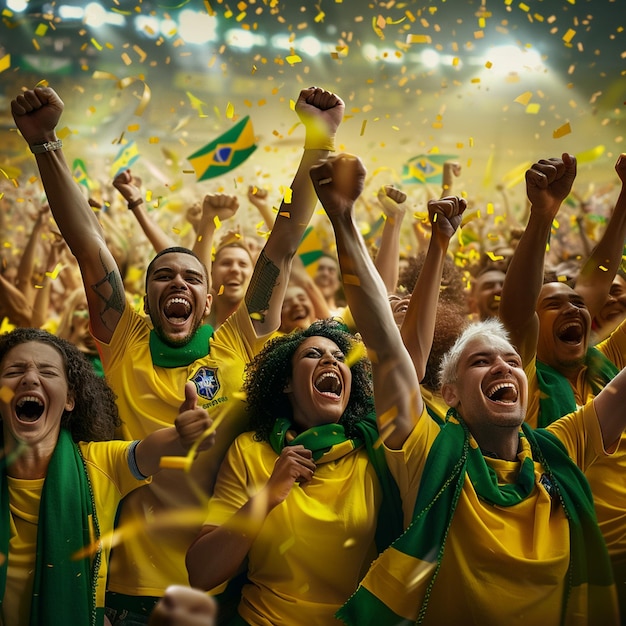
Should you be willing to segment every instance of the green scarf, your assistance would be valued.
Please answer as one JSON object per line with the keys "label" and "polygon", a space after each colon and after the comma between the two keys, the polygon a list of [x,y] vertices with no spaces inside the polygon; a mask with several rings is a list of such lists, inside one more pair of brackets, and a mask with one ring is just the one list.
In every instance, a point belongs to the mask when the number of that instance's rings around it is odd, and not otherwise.
{"label": "green scarf", "polygon": [[[487,465],[479,448],[470,444],[470,434],[464,423],[453,420],[445,425],[435,440],[427,458],[415,506],[413,520],[409,527],[374,563],[355,593],[337,613],[337,617],[349,625],[405,625],[422,622],[428,608],[428,600],[441,565],[447,537],[466,476],[470,479],[478,495],[489,503],[501,506],[514,506],[534,490],[534,471],[532,458],[528,457],[522,462],[516,484],[498,485],[494,473]],[[568,610],[577,610],[587,592],[588,615],[601,620],[597,623],[610,623],[601,619],[603,615],[613,616],[617,611],[611,570],[607,551],[596,521],[590,489],[584,475],[571,460],[562,444],[554,435],[542,429],[534,431],[524,423],[520,437],[527,437],[533,457],[541,463],[558,494],[569,523],[570,535],[570,559],[567,588],[562,611],[562,624],[568,624],[571,616]],[[407,588],[407,579],[397,565],[406,557],[423,561],[427,566],[421,580],[411,588]],[[412,614],[408,616],[393,610],[400,605],[410,606]]]}
{"label": "green scarf", "polygon": [[[563,375],[551,367],[537,360],[536,365],[537,379],[540,392],[540,409],[538,417],[538,426],[544,428],[561,417],[576,410],[575,396],[570,383]],[[585,362],[588,369],[587,377],[595,395],[615,377],[619,371],[615,364],[596,348],[591,348],[587,351]]]}
{"label": "green scarf", "polygon": [[150,331],[149,344],[152,361],[155,366],[170,368],[181,367],[186,366],[201,358],[206,357],[210,351],[210,340],[214,331],[213,327],[207,324],[203,324],[197,330],[190,341],[182,346],[173,346],[166,343],[161,339],[153,329]]}
{"label": "green scarf", "polygon": [[298,434],[292,441],[286,442],[287,431],[293,426],[290,420],[282,418],[276,420],[269,441],[274,451],[279,454],[285,445],[302,445],[313,453],[313,459],[317,462],[325,462],[337,459],[365,444],[367,453],[381,485],[383,496],[377,519],[376,544],[379,552],[387,548],[402,530],[402,508],[398,488],[387,466],[383,448],[380,442],[376,423],[375,414],[372,412],[355,424],[358,434],[356,438],[347,438],[343,424],[329,424],[321,425]]}
{"label": "green scarf", "polygon": [[[36,559],[30,620],[31,626],[64,626],[68,624],[91,625],[103,623],[104,609],[95,607],[95,596],[101,553],[100,548],[92,560],[88,557],[77,559],[73,556],[100,536],[91,488],[82,456],[68,431],[62,428],[55,450],[50,461],[41,496],[37,535]],[[3,463],[0,493],[0,553],[8,555],[9,543],[10,515],[6,467]],[[9,559],[5,559],[0,569],[0,608],[4,596]]]}

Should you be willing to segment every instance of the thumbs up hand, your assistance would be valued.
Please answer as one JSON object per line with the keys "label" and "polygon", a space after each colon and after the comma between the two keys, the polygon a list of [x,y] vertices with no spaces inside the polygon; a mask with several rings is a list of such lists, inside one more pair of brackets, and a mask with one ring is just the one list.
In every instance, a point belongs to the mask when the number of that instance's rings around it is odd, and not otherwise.
{"label": "thumbs up hand", "polygon": [[[194,383],[188,381],[185,386],[185,399],[180,407],[179,413],[175,420],[175,426],[182,445],[187,451],[199,439],[212,423],[212,421],[206,410],[198,406],[196,389]],[[214,432],[199,444],[198,451],[206,450],[214,444],[215,440],[215,432]]]}

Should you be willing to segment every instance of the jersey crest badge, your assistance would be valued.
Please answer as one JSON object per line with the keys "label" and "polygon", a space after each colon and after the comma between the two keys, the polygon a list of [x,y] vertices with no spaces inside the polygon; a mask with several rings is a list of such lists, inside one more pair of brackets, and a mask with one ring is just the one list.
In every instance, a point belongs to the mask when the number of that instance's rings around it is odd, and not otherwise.
{"label": "jersey crest badge", "polygon": [[220,385],[217,374],[217,368],[203,367],[199,369],[191,380],[195,384],[198,395],[207,400],[212,400],[218,392],[220,388]]}

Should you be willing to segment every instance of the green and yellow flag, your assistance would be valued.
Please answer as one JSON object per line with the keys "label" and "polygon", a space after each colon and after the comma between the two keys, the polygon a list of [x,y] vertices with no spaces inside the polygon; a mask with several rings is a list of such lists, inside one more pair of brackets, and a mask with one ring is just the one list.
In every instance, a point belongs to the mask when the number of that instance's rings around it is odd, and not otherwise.
{"label": "green and yellow flag", "polygon": [[187,158],[191,164],[199,181],[219,176],[236,168],[248,158],[257,148],[253,129],[250,117],[246,116],[226,132]]}
{"label": "green and yellow flag", "polygon": [[420,154],[410,159],[403,165],[402,176],[402,182],[408,184],[441,184],[443,181],[443,167],[446,162],[458,158],[458,156],[434,153],[432,154]]}
{"label": "green and yellow flag", "polygon": [[111,177],[114,178],[122,172],[130,167],[140,156],[136,141],[130,141],[121,148],[114,160],[111,167]]}

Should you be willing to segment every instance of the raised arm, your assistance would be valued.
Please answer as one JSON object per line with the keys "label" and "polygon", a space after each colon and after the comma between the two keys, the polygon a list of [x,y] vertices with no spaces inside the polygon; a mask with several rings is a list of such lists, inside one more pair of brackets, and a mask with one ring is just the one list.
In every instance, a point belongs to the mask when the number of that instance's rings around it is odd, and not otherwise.
{"label": "raised arm", "polygon": [[553,158],[533,164],[526,174],[527,195],[531,205],[530,216],[525,230],[517,246],[506,274],[503,286],[499,310],[499,316],[510,334],[512,342],[526,365],[536,352],[539,327],[539,322],[536,312],[536,306],[543,281],[545,257],[552,223],[563,201],[569,193],[576,175],[576,159],[571,155],[563,153],[562,158]]}
{"label": "raised arm", "polygon": [[[575,291],[582,295],[592,318],[596,316],[606,301],[613,280],[621,263],[626,235],[626,152],[619,156],[615,166],[616,171],[622,183],[622,187],[612,214],[605,228],[603,235],[584,264],[579,276],[576,281]],[[583,233],[583,228],[581,224],[581,233]]]}
{"label": "raised arm", "polygon": [[303,156],[291,186],[291,202],[283,199],[270,235],[257,260],[252,278],[245,297],[245,303],[258,335],[270,333],[280,327],[280,314],[285,291],[287,286],[291,263],[315,207],[316,197],[309,175],[311,166],[326,158],[333,148],[336,131],[343,117],[345,106],[342,100],[334,94],[319,88],[313,87],[301,91],[295,108],[306,129],[306,135]]}
{"label": "raised arm", "polygon": [[270,230],[273,228],[275,217],[270,207],[268,199],[268,191],[252,185],[248,187],[247,196],[250,202],[259,212],[267,229]]}
{"label": "raised arm", "polygon": [[33,305],[35,298],[35,288],[32,281],[36,262],[36,255],[40,242],[45,222],[49,216],[49,206],[46,201],[39,210],[36,216],[34,225],[20,259],[15,285],[22,293],[28,302]]}
{"label": "raised arm", "polygon": [[382,207],[386,218],[382,233],[380,246],[375,259],[375,266],[384,282],[388,293],[395,293],[397,286],[399,274],[400,239],[401,226],[406,212],[405,202],[407,197],[405,193],[389,184],[379,190],[377,197]]}
{"label": "raised arm", "polygon": [[216,219],[224,221],[234,216],[238,210],[239,204],[236,196],[224,194],[206,194],[203,200],[202,212],[196,228],[196,239],[193,246],[193,252],[200,258],[207,268],[210,278],[211,272],[213,240],[217,228]]}
{"label": "raised arm", "polygon": [[450,240],[460,224],[467,202],[461,198],[452,196],[436,200],[429,200],[428,210],[432,233],[423,266],[413,291],[401,330],[402,339],[410,354],[419,380],[424,378],[428,359],[432,345],[435,326],[435,321],[445,258]]}
{"label": "raised arm", "polygon": [[63,236],[77,260],[81,270],[89,307],[91,328],[95,336],[103,342],[109,341],[119,321],[126,304],[122,279],[114,258],[107,248],[104,235],[97,219],[74,179],[66,161],[55,131],[64,107],[63,103],[54,90],[46,87],[39,87],[22,93],[11,102],[11,109],[16,124],[26,142],[35,153],[40,174],[53,215]]}
{"label": "raised arm", "polygon": [[355,222],[354,202],[362,191],[366,171],[358,158],[348,155],[340,155],[310,169],[315,188],[334,229],[345,294],[358,331],[367,347],[372,363],[375,403],[379,430],[387,446],[393,449],[401,448],[422,412],[423,404],[419,389],[419,383],[410,357],[404,346],[387,298],[387,291],[369,255],[365,244]]}
{"label": "raised arm", "polygon": [[141,184],[140,180],[132,176],[131,170],[124,170],[113,179],[113,186],[117,189],[127,202],[128,208],[133,214],[144,233],[157,253],[176,244],[167,235],[152,216],[146,209],[141,188]]}

